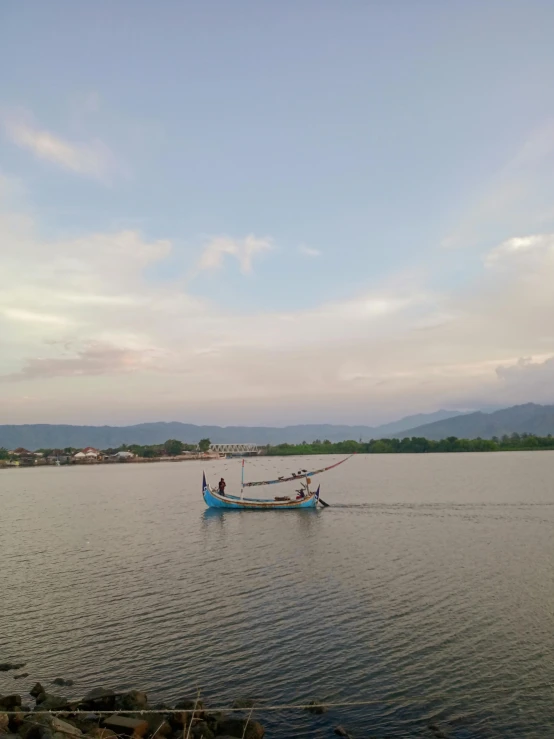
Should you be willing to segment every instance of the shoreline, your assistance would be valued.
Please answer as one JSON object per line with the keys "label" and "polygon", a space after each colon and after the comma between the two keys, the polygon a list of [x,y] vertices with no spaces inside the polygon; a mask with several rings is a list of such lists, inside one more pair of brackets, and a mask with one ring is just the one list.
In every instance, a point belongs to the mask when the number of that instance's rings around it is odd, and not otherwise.
{"label": "shoreline", "polygon": [[[240,459],[235,455],[231,457],[199,456],[194,457],[156,458],[137,458],[117,461],[109,460],[96,460],[55,464],[38,462],[34,464],[6,462],[0,459],[0,470],[59,468],[82,468],[102,466],[114,466],[153,463],[173,463],[199,461],[214,462],[235,458]],[[413,456],[451,454],[461,455],[466,454],[488,454],[520,452],[543,452],[554,451],[554,446],[550,447],[519,447],[488,449],[471,449],[467,450],[459,449],[440,449],[420,451],[368,451],[354,452],[355,456],[388,456],[392,455]],[[337,451],[321,451],[298,451],[270,453],[255,456],[278,458],[339,455],[346,453]],[[247,456],[243,459],[252,458]]]}
{"label": "shoreline", "polygon": [[[7,739],[116,739],[123,737],[134,739],[214,739],[220,738],[264,739],[265,727],[252,716],[264,712],[263,704],[249,698],[237,698],[230,706],[209,708],[201,698],[200,690],[195,698],[186,697],[171,706],[161,703],[150,706],[146,692],[136,690],[119,692],[99,687],[90,691],[81,699],[73,700],[47,691],[38,681],[28,692],[31,699],[27,705],[18,692],[0,697],[0,737]],[[313,700],[307,703],[289,707],[316,715],[327,713],[326,704]],[[349,733],[340,725],[333,729],[329,725],[329,733],[352,739]],[[49,684],[61,687],[73,685],[73,681],[57,678]],[[8,663],[0,666],[7,671],[13,667]],[[29,676],[25,673],[13,677],[20,679]],[[13,665],[19,669],[23,665]]]}
{"label": "shoreline", "polygon": [[28,469],[51,468],[68,468],[106,466],[114,466],[134,464],[157,463],[162,463],[167,462],[174,463],[190,461],[217,461],[225,459],[222,457],[195,455],[196,456],[179,457],[137,458],[121,460],[94,460],[80,461],[62,462],[58,464],[47,462],[37,461],[33,464],[27,463],[11,462],[0,460],[0,469]]}

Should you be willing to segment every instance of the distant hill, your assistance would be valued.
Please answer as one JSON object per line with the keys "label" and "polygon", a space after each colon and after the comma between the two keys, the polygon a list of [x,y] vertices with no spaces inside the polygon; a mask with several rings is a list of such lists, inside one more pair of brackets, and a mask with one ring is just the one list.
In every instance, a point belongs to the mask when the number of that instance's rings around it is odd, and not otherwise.
{"label": "distant hill", "polygon": [[478,412],[461,415],[417,426],[391,435],[395,437],[418,436],[433,440],[438,440],[453,436],[460,438],[480,438],[489,439],[495,436],[499,437],[513,433],[528,433],[544,436],[554,433],[554,405],[545,406],[529,403],[488,413]]}
{"label": "distant hill", "polygon": [[418,426],[424,424],[430,424],[434,422],[456,417],[462,415],[466,414],[461,411],[443,409],[430,413],[407,416],[397,421],[381,425],[374,429],[375,434],[374,438],[384,438],[388,435],[392,435]]}
{"label": "distant hill", "polygon": [[86,447],[91,446],[102,449],[127,444],[158,444],[172,438],[188,443],[196,443],[202,438],[209,438],[214,443],[248,443],[269,444],[309,442],[317,439],[335,441],[380,438],[410,427],[419,422],[446,418],[459,415],[459,411],[441,410],[433,413],[407,417],[395,422],[376,427],[323,424],[299,425],[282,427],[202,426],[177,422],[146,423],[123,427],[34,424],[30,425],[0,425],[0,447],[11,449],[21,447],[31,450],[42,448]]}

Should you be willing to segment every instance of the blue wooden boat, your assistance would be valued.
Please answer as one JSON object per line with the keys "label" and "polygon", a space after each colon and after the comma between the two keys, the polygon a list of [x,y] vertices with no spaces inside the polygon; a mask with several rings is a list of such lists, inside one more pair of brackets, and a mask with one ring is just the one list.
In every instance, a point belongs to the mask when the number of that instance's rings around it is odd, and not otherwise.
{"label": "blue wooden boat", "polygon": [[319,498],[319,488],[303,499],[297,500],[293,499],[283,500],[275,500],[248,498],[242,498],[226,494],[222,496],[216,491],[212,491],[206,483],[204,478],[203,496],[206,503],[209,507],[214,508],[245,510],[282,510],[316,508]]}
{"label": "blue wooden boat", "polygon": [[[207,506],[213,508],[243,510],[282,510],[315,509],[319,503],[324,506],[328,506],[320,498],[320,486],[314,491],[310,491],[309,485],[313,476],[334,468],[346,461],[349,457],[322,469],[309,472],[306,470],[301,473],[287,477],[282,477],[275,480],[244,482],[244,458],[242,466],[241,496],[236,496],[225,493],[221,493],[216,489],[209,487],[204,473],[203,476],[202,495]],[[272,499],[250,498],[244,497],[244,488],[247,487],[278,484],[292,481],[300,482],[303,492],[303,497],[291,498],[286,496],[276,497]]]}

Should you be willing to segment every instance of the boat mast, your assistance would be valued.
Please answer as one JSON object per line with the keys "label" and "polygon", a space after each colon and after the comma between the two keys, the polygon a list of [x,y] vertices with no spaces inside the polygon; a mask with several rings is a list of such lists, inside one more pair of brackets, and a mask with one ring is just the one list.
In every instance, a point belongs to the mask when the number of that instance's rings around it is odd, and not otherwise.
{"label": "boat mast", "polygon": [[241,482],[241,500],[243,499],[244,481],[244,456],[242,459]]}

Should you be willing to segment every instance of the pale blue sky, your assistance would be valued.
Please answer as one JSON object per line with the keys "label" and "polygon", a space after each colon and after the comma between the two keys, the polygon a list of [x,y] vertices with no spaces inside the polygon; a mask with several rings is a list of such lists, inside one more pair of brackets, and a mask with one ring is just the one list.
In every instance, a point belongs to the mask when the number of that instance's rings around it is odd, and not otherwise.
{"label": "pale blue sky", "polygon": [[[554,45],[553,2],[157,2],[52,2],[5,3],[0,10],[1,113],[0,160],[5,228],[2,251],[9,255],[0,326],[4,338],[1,392],[10,421],[124,421],[163,418],[214,422],[377,421],[442,405],[466,407],[531,399],[554,401],[529,373],[548,370],[554,331],[544,322],[551,303],[532,306],[523,288],[550,275],[554,221]],[[525,267],[500,270],[486,255],[514,237],[537,237]],[[496,368],[516,366],[521,357],[529,358],[512,384]],[[169,245],[135,260],[132,252],[162,239]],[[516,301],[522,326],[503,322]],[[199,371],[197,356],[209,356],[210,371]],[[119,235],[130,230],[138,241],[129,243]],[[482,327],[482,312],[498,321]],[[83,399],[92,393],[101,399],[92,405]]]}

